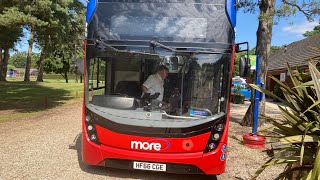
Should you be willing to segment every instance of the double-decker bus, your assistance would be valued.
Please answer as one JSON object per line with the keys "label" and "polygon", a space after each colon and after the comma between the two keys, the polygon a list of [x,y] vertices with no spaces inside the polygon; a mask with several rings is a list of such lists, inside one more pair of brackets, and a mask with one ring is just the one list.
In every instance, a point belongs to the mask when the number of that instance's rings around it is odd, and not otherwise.
{"label": "double-decker bus", "polygon": [[[211,175],[220,174],[225,172],[227,148],[228,127],[230,116],[230,92],[235,50],[236,0],[90,0],[87,6],[84,72],[84,93],[82,128],[82,159],[86,164],[116,168],[158,171],[174,173],[206,174]],[[142,86],[149,76],[155,73],[159,66],[165,66],[168,70],[167,78],[163,82],[162,101],[157,100],[156,94],[143,94]]]}

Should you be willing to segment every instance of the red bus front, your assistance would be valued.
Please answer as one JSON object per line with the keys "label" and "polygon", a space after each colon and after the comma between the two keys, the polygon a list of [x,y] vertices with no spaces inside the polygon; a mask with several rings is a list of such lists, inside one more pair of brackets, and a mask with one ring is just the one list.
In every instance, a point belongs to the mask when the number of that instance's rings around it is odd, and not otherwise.
{"label": "red bus front", "polygon": [[[224,8],[220,8],[220,4],[196,4],[188,3],[161,1],[142,3],[127,3],[103,0],[95,2],[94,11],[88,23],[86,46],[85,77],[85,92],[83,110],[82,158],[86,164],[128,169],[159,171],[174,173],[211,174],[220,174],[224,172],[226,164],[227,141],[228,133],[230,83],[234,53],[233,48],[234,32]],[[149,77],[158,74],[157,69],[161,66],[167,67],[168,75],[162,82],[163,90],[156,96],[151,93],[147,96],[143,93],[142,86]],[[222,31],[212,30],[218,21]],[[221,4],[226,2],[219,0]]]}

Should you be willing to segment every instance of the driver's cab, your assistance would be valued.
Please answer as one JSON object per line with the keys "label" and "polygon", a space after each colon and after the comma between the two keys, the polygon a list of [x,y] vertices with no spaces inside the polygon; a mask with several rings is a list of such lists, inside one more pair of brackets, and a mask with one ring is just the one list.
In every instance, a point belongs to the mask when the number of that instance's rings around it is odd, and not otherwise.
{"label": "driver's cab", "polygon": [[[206,117],[211,116],[220,112],[225,112],[227,107],[228,87],[230,64],[230,54],[179,54],[162,50],[158,50],[156,54],[151,56],[131,53],[117,54],[116,56],[91,58],[87,63],[87,82],[89,85],[86,89],[86,102],[104,108],[111,108],[117,110],[125,110],[146,112],[158,112],[166,116],[189,117]],[[168,75],[164,82],[163,100],[160,102],[156,102],[156,97],[151,94],[147,97],[143,95],[142,86],[149,76],[156,73],[159,66],[165,65],[168,69]]]}
{"label": "driver's cab", "polygon": [[[181,85],[179,82],[181,79],[182,67],[185,61],[182,56],[166,56],[160,59],[148,58],[138,58],[134,57],[128,58],[96,58],[90,61],[89,80],[90,89],[89,96],[92,98],[88,99],[94,104],[101,106],[110,107],[120,109],[132,109],[143,108],[147,111],[156,110],[160,110],[164,108],[169,108],[177,110],[180,99]],[[152,98],[152,93],[150,97],[143,96],[142,89],[142,85],[150,75],[157,73],[157,69],[160,65],[164,65],[169,69],[168,76],[164,82],[164,88],[163,101],[157,104],[151,103],[157,98]],[[171,105],[167,104],[171,101]],[[173,103],[175,107],[171,107]]]}

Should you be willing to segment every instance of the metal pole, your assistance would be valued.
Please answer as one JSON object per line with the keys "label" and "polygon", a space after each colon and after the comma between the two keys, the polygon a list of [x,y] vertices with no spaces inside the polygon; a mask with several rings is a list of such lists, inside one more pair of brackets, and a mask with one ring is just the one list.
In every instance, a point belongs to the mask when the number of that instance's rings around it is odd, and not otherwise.
{"label": "metal pole", "polygon": [[[254,107],[253,112],[253,126],[252,133],[255,135],[257,135],[258,122],[259,110],[260,93],[260,91],[256,90],[255,91]],[[261,83],[259,75],[259,70],[260,58],[258,54],[256,57],[256,72],[255,76],[256,80],[256,85],[259,86],[260,86]]]}
{"label": "metal pole", "polygon": [[[76,63],[76,43],[75,41],[74,50],[74,63]],[[78,76],[76,72],[76,83],[78,83]]]}

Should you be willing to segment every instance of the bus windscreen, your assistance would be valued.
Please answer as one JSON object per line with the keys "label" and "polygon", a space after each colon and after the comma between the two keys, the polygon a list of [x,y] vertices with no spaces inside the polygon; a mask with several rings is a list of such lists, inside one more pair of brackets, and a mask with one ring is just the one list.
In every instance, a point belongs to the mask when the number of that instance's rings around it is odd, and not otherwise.
{"label": "bus windscreen", "polygon": [[122,15],[120,16],[112,16],[111,21],[111,32],[117,33],[121,36],[135,36],[133,35],[142,36],[170,37],[177,38],[206,38],[207,34],[208,23],[206,18],[177,17],[158,17],[136,16],[126,16]]}

